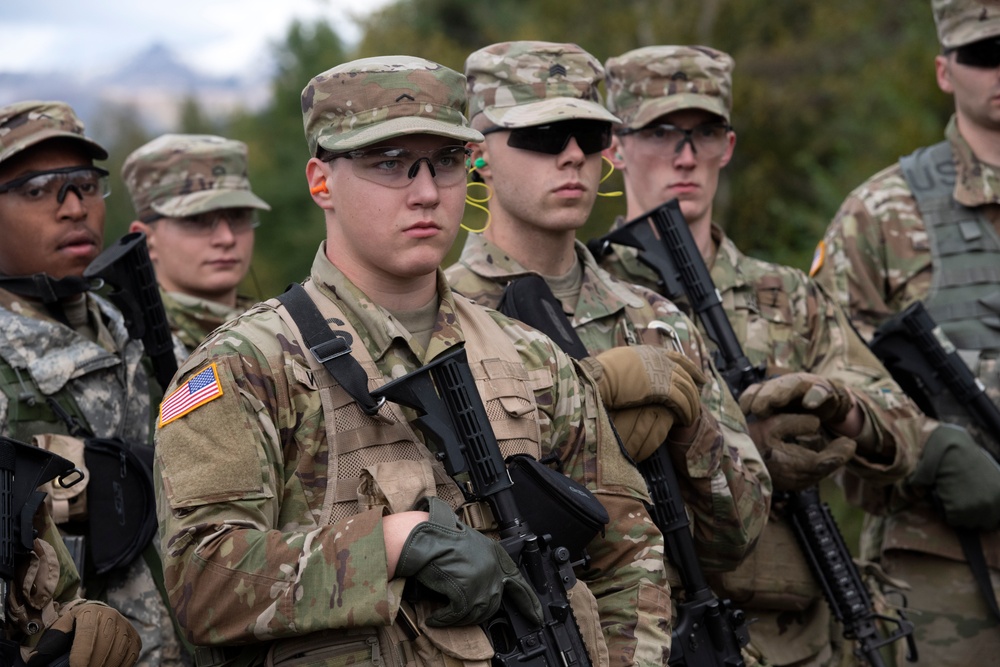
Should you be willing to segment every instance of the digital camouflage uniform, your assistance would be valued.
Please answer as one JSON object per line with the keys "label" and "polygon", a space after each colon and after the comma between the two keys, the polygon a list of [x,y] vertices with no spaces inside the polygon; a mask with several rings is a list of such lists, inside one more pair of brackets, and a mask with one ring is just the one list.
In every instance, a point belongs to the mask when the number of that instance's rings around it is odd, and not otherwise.
{"label": "digital camouflage uniform", "polygon": [[[211,364],[217,369],[221,394],[158,428],[157,479],[161,540],[166,553],[165,576],[180,621],[195,644],[249,644],[243,651],[259,663],[276,639],[344,643],[361,636],[360,649],[347,658],[372,665],[376,645],[389,664],[428,644],[439,644],[442,633],[461,641],[449,663],[485,665],[493,651],[478,627],[427,628],[418,606],[415,636],[385,637],[412,623],[400,613],[403,579],[387,580],[381,516],[413,506],[393,495],[373,502],[373,486],[384,489],[384,476],[421,494],[428,483],[453,507],[461,501],[454,485],[392,403],[368,418],[324,370],[312,370],[307,353],[272,301],[254,308],[219,329],[194,352],[175,377],[176,384]],[[476,381],[483,396],[494,396],[489,402],[491,422],[526,425],[537,435],[541,456],[551,454],[563,462],[562,471],[591,488],[613,517],[605,535],[587,546],[592,562],[578,574],[598,600],[603,638],[614,664],[660,665],[669,644],[669,595],[662,560],[663,542],[642,505],[648,498],[640,475],[619,450],[592,380],[546,338],[453,295],[439,272],[437,322],[426,349],[330,263],[322,244],[306,285],[321,312],[341,311],[336,321],[357,331],[353,356],[372,357],[364,362],[371,388],[422,366],[458,342],[466,341],[472,368],[500,374],[496,380]],[[427,133],[481,141],[481,134],[468,128],[464,108],[464,76],[424,60],[398,56],[353,61],[315,77],[303,93],[304,121],[311,152],[384,139],[384,132]],[[350,117],[375,104],[385,115],[342,125],[344,97],[353,102],[355,89],[365,103],[351,106]],[[508,347],[520,362],[474,361]],[[382,446],[389,458],[376,465],[354,468]],[[469,323],[457,313],[474,311],[476,338],[466,334]],[[438,468],[437,478],[406,474],[414,469]],[[370,445],[394,432],[388,451],[382,445]],[[380,101],[400,100],[401,91],[413,99],[383,106]],[[330,429],[336,429],[336,449],[328,441]]]}
{"label": "digital camouflage uniform", "polygon": [[[956,534],[932,508],[924,493],[901,482],[882,500],[884,516],[867,516],[861,544],[865,558],[880,559],[887,573],[905,579],[911,587],[908,598],[921,660],[934,664],[984,664],[1000,653],[1000,624],[988,608],[968,566]],[[819,247],[814,262],[815,276],[848,311],[862,336],[870,338],[879,324],[917,300],[926,301],[934,296],[932,284],[939,261],[933,255],[926,225],[898,162],[875,175],[853,191],[843,203]],[[994,228],[983,237],[985,248],[1000,246],[996,232],[1000,227],[1000,170],[979,160],[959,132],[954,116],[944,132],[954,160],[939,172],[954,179],[954,201],[981,216]],[[979,37],[1000,34],[1000,10],[967,3],[935,3],[935,16],[942,41],[968,42]],[[1000,405],[1000,369],[997,348],[973,349],[961,355],[995,404]],[[1000,530],[979,534],[995,594],[1000,595]],[[998,284],[994,276],[993,300],[981,299],[980,304],[996,313]],[[948,8],[954,10],[952,28],[944,21]],[[980,433],[979,440],[989,448],[996,445]],[[984,312],[979,321],[989,326],[990,315]],[[992,279],[985,279],[979,287],[986,289]]]}
{"label": "digital camouflage uniform", "polygon": [[[56,320],[42,303],[0,289],[0,366],[5,381],[0,397],[0,434],[30,442],[34,434],[67,434],[70,427],[45,405],[49,396],[64,404],[76,405],[75,417],[81,419],[86,430],[98,437],[119,437],[135,443],[151,443],[150,385],[142,363],[142,343],[129,339],[121,314],[103,299],[85,294],[89,336]],[[92,584],[87,594],[108,603],[131,621],[141,637],[143,647],[138,664],[147,667],[178,664],[180,647],[174,635],[169,615],[145,560],[140,556],[127,566],[108,572],[98,592]],[[71,137],[83,141],[83,126],[67,105],[60,103],[22,103],[0,110],[0,161],[11,153],[53,136]],[[27,114],[24,124],[9,123],[5,111],[39,105],[39,115]],[[60,132],[40,130],[32,124],[59,126]],[[94,156],[107,156],[102,147]]]}
{"label": "digital camouflage uniform", "polygon": [[[771,488],[759,454],[746,433],[744,417],[711,362],[700,334],[675,306],[657,293],[618,281],[598,266],[583,244],[575,244],[583,269],[583,282],[577,302],[564,307],[586,348],[593,354],[619,346],[641,344],[664,346],[680,351],[700,365],[710,379],[702,391],[703,406],[723,425],[725,440],[716,438],[710,451],[692,449],[686,456],[687,468],[680,472],[685,482],[685,501],[693,515],[694,535],[701,563],[707,570],[732,570],[752,549],[766,519]],[[530,273],[480,234],[469,234],[459,261],[444,272],[454,290],[484,306],[496,308],[507,282]],[[681,584],[674,570],[668,563],[672,587]]]}
{"label": "digital camouflage uniform", "polygon": [[[716,256],[705,259],[726,313],[751,364],[766,364],[768,375],[786,372],[807,372],[846,383],[866,415],[857,453],[847,467],[849,473],[878,487],[893,483],[911,472],[914,456],[912,449],[922,426],[922,417],[851,328],[845,314],[825,292],[796,269],[757,260],[742,254],[717,225],[711,227]],[[833,664],[843,651],[840,628],[833,628],[829,609],[788,524],[778,509],[774,507],[756,550],[740,568],[715,580],[720,592],[729,596],[755,620],[750,626],[751,648],[767,664]],[[726,54],[702,47],[646,47],[608,61],[609,105],[619,113],[628,127],[642,127],[670,111],[699,107],[729,119],[732,62]],[[638,260],[636,250],[618,246],[601,264],[619,278],[658,290],[655,274]],[[879,461],[864,458],[861,443],[879,454]],[[620,216],[613,227],[626,223]]]}

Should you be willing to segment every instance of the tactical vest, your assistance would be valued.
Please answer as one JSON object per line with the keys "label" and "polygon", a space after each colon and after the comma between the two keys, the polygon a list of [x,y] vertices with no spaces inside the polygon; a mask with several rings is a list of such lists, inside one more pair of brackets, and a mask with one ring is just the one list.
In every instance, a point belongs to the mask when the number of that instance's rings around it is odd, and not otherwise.
{"label": "tactical vest", "polygon": [[[298,380],[320,391],[329,452],[326,489],[319,521],[327,526],[381,505],[391,512],[408,511],[419,497],[435,494],[461,512],[463,523],[485,531],[495,528],[488,508],[465,503],[460,489],[418,437],[398,405],[386,402],[375,416],[368,416],[313,355],[307,352],[308,378],[299,367],[294,370]],[[331,631],[275,642],[262,660],[273,667],[335,664],[468,666],[487,667],[494,652],[487,637],[479,627],[430,628],[423,622],[427,612],[421,604],[404,603],[394,625],[388,628],[361,628],[349,631]],[[534,391],[554,384],[548,370],[527,371],[514,346],[485,310],[456,295],[456,311],[465,335],[470,367],[503,456],[526,452],[537,458],[541,455],[539,418]],[[351,354],[367,374],[369,391],[387,382],[344,313],[309,280],[304,287],[321,314],[336,329],[352,336]],[[236,658],[230,649],[199,649],[198,666],[214,664],[261,664],[260,649],[241,652]],[[304,339],[291,313],[275,298],[265,304],[272,307],[292,333],[293,341]],[[259,346],[268,343],[250,336],[250,342]]]}
{"label": "tactical vest", "polygon": [[[965,362],[988,388],[997,392],[1000,379],[988,371],[995,366],[1000,349],[1000,236],[983,213],[957,203],[952,196],[957,176],[951,145],[946,141],[916,151],[900,159],[902,172],[913,194],[925,224],[932,260],[932,282],[924,304],[935,321],[957,349]],[[941,420],[969,427],[970,421],[965,410],[947,394],[934,402]],[[968,429],[982,441],[988,439],[975,427]],[[996,440],[983,444],[996,450]]]}

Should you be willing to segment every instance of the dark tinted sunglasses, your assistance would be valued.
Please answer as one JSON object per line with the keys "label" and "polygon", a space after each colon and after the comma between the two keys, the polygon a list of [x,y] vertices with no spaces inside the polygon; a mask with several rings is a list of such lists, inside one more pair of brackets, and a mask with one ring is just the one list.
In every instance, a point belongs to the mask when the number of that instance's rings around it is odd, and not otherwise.
{"label": "dark tinted sunglasses", "polygon": [[956,55],[956,62],[966,66],[984,69],[992,69],[1000,66],[1000,38],[990,38],[952,49]]}
{"label": "dark tinted sunglasses", "polygon": [[507,145],[513,148],[554,155],[561,153],[569,143],[571,137],[575,138],[582,152],[588,155],[599,152],[610,146],[612,134],[611,123],[597,120],[570,120],[543,125],[521,128],[510,128],[496,127],[485,130],[483,134],[509,130]]}

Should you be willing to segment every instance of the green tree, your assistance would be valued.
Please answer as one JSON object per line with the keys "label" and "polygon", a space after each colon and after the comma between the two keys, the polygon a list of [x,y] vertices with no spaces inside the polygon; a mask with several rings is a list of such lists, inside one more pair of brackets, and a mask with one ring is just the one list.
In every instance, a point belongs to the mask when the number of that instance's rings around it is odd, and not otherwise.
{"label": "green tree", "polygon": [[281,292],[287,284],[306,278],[319,242],[325,237],[323,217],[309,196],[303,171],[309,156],[304,136],[300,99],[301,91],[312,77],[344,61],[345,56],[340,39],[326,21],[310,23],[293,22],[283,41],[272,46],[278,65],[271,85],[272,97],[266,107],[257,112],[240,114],[233,118],[229,130],[231,136],[247,143],[249,148],[251,181],[255,192],[271,205],[272,210],[261,214],[262,224],[257,230],[252,279],[259,283],[250,290],[265,298]]}

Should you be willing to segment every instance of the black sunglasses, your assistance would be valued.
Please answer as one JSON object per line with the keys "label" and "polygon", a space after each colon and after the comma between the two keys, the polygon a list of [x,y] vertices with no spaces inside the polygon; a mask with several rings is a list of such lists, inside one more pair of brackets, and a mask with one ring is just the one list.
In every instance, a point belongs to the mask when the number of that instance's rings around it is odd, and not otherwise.
{"label": "black sunglasses", "polygon": [[554,155],[561,153],[567,146],[571,138],[575,138],[582,152],[588,155],[602,151],[610,146],[612,134],[611,123],[597,120],[569,120],[542,125],[520,128],[493,127],[483,131],[483,135],[505,130],[509,130],[507,145],[513,148]]}
{"label": "black sunglasses", "polygon": [[1000,66],[1000,38],[994,37],[948,50],[956,54],[956,62],[966,66],[983,69],[993,69]]}

